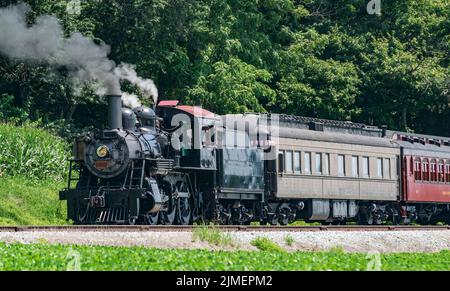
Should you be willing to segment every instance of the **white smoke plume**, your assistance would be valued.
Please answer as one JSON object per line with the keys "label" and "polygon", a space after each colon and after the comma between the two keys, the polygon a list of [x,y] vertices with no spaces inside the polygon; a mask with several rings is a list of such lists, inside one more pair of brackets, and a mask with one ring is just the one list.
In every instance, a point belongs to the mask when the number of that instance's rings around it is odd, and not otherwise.
{"label": "white smoke plume", "polygon": [[[67,68],[74,84],[82,85],[93,82],[97,82],[99,87],[96,93],[100,95],[109,94],[121,94],[120,85],[120,80],[127,80],[139,87],[144,95],[157,99],[157,90],[152,80],[148,80],[138,77],[132,65],[122,64],[117,69],[115,63],[107,57],[111,48],[107,45],[99,45],[77,31],[68,37],[64,37],[64,31],[59,21],[56,17],[48,15],[38,16],[34,25],[28,26],[26,20],[27,14],[31,9],[27,4],[21,3],[0,9],[0,53],[10,58],[39,63],[45,63],[55,67],[63,67]],[[136,96],[132,98],[130,94],[124,94],[124,104],[130,106],[140,103]]]}
{"label": "white smoke plume", "polygon": [[135,94],[131,94],[124,92],[122,94],[122,101],[123,105],[132,109],[133,109],[142,105],[141,101],[139,99]]}
{"label": "white smoke plume", "polygon": [[135,85],[139,88],[142,94],[147,98],[152,97],[154,104],[157,104],[158,96],[158,92],[157,88],[154,83],[152,79],[144,79],[138,76],[134,66],[126,63],[122,63],[115,69],[115,73],[117,77],[123,80],[126,80]]}

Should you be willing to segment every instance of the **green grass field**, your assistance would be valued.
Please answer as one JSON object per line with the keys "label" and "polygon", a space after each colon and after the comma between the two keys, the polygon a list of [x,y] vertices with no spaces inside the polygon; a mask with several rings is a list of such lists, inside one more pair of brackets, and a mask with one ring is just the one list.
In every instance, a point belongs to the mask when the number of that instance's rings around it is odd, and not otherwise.
{"label": "green grass field", "polygon": [[32,125],[17,126],[0,123],[0,225],[57,225],[65,223],[65,205],[58,200],[58,191],[65,187],[65,179],[70,146],[62,139]]}
{"label": "green grass field", "polygon": [[64,183],[46,180],[40,181],[35,181],[20,177],[0,177],[0,225],[58,225],[66,223],[65,219],[66,215],[66,208],[64,203],[59,201],[58,190],[64,188]]}
{"label": "green grass field", "polygon": [[[45,243],[28,245],[0,243],[0,270],[151,270],[374,270],[450,270],[450,251],[426,254],[349,254],[338,250],[324,253],[287,252],[266,238],[256,239],[251,243],[261,251],[217,251],[176,249],[172,250],[155,249],[139,247],[117,247],[50,245]],[[58,200],[58,191],[65,187],[65,175],[67,168],[68,144],[46,132],[31,126],[17,127],[10,125],[0,124],[0,199],[0,225],[58,225],[65,224],[66,210],[65,203]],[[227,235],[218,230],[199,227],[192,236],[197,240],[206,241],[215,246],[233,246],[235,242]],[[292,243],[292,238],[285,237],[286,246]],[[296,225],[304,225],[304,222],[297,222]]]}
{"label": "green grass field", "polygon": [[65,246],[41,244],[29,245],[0,243],[0,270],[199,270],[339,270],[450,270],[450,251],[443,251],[438,253],[418,254],[390,254],[380,255],[354,254],[339,252],[317,253],[309,253],[297,252],[293,253],[256,251],[237,251],[233,252],[223,251],[189,250],[167,250],[136,247]]}

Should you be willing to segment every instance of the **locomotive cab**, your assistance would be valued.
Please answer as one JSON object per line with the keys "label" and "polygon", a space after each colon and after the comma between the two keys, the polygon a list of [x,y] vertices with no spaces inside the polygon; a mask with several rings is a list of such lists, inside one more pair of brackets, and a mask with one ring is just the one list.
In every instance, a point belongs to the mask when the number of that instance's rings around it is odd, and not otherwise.
{"label": "locomotive cab", "polygon": [[157,110],[157,114],[161,119],[163,128],[169,132],[171,137],[172,146],[175,151],[179,152],[180,156],[180,167],[184,168],[208,170],[217,170],[215,153],[216,145],[215,139],[216,135],[216,123],[220,121],[219,117],[213,113],[199,107],[187,106],[182,105],[178,106],[178,101],[161,101],[158,105]]}

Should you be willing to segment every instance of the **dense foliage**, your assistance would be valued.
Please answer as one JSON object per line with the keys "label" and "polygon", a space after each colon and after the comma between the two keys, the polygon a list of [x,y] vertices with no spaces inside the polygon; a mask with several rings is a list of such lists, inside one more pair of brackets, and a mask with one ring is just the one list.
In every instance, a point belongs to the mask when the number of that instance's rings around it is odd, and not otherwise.
{"label": "dense foliage", "polygon": [[[363,122],[379,126],[385,124],[391,128],[435,134],[448,135],[450,128],[449,88],[450,34],[450,2],[438,0],[382,0],[381,15],[369,15],[366,10],[367,0],[194,0],[190,1],[174,0],[131,1],[27,0],[33,8],[30,23],[35,15],[46,13],[58,16],[68,33],[77,30],[99,42],[111,44],[111,58],[118,63],[125,62],[136,64],[138,72],[144,77],[154,79],[159,89],[161,99],[179,99],[188,104],[199,104],[219,113],[228,113],[250,111],[267,111]],[[32,64],[0,57],[0,119],[22,122],[28,119],[49,123],[62,135],[79,128],[105,123],[103,99],[95,96],[89,88],[75,95],[62,69],[55,71],[41,64]],[[18,1],[0,0],[1,7]],[[80,3],[80,9],[67,9]]]}
{"label": "dense foliage", "polygon": [[141,247],[72,246],[41,244],[28,245],[20,244],[8,244],[0,243],[0,270],[194,270],[198,271],[203,270],[450,270],[450,251],[445,251],[434,253],[366,254],[337,252],[310,253],[304,252],[297,252],[289,253],[285,252],[245,251],[223,251],[168,249],[152,249]]}
{"label": "dense foliage", "polygon": [[18,127],[8,124],[0,124],[0,176],[19,176],[26,177],[30,180],[45,180],[49,179],[62,181],[67,170],[67,158],[70,156],[68,144],[63,140],[41,129],[37,129],[32,125],[26,125]]}

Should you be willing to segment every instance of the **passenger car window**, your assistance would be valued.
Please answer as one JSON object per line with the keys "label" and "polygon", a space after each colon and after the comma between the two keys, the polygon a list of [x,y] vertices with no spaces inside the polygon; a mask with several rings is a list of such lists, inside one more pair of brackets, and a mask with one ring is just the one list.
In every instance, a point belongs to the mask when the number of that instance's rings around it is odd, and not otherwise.
{"label": "passenger car window", "polygon": [[345,176],[345,156],[343,155],[338,155],[338,175],[343,176]]}
{"label": "passenger car window", "polygon": [[359,175],[359,167],[358,156],[352,156],[352,176],[354,177],[358,177]]}
{"label": "passenger car window", "polygon": [[383,163],[384,169],[384,173],[385,177],[390,178],[391,178],[391,167],[390,160],[389,158],[385,158]]}
{"label": "passenger car window", "polygon": [[431,181],[437,181],[436,168],[436,160],[434,159],[433,158],[430,162],[430,175]]}
{"label": "passenger car window", "polygon": [[300,156],[300,152],[296,151],[294,153],[294,173],[300,173],[301,171],[301,165]]}
{"label": "passenger car window", "polygon": [[330,154],[327,153],[323,154],[323,174],[328,175],[330,173],[329,170],[329,155]]}
{"label": "passenger car window", "polygon": [[382,178],[383,176],[383,159],[381,158],[377,158],[377,177]]}
{"label": "passenger car window", "polygon": [[304,156],[305,172],[306,173],[311,173],[311,154],[310,152],[306,152]]}
{"label": "passenger car window", "polygon": [[422,180],[425,181],[429,181],[429,163],[428,159],[423,159],[422,164]]}
{"label": "passenger car window", "polygon": [[369,168],[369,157],[363,157],[362,160],[363,176],[365,177],[369,177],[370,173]]}
{"label": "passenger car window", "polygon": [[285,171],[289,173],[292,173],[293,171],[292,151],[286,151],[285,154]]}
{"label": "passenger car window", "polygon": [[445,166],[445,177],[446,183],[450,183],[450,161],[446,161]]}
{"label": "passenger car window", "polygon": [[442,160],[439,161],[438,174],[438,181],[442,183],[443,182],[445,182],[444,171],[445,168],[444,161]]}
{"label": "passenger car window", "polygon": [[316,170],[315,172],[319,174],[323,173],[322,172],[322,154],[320,153],[316,153],[315,156],[315,160],[316,164],[315,166]]}
{"label": "passenger car window", "polygon": [[421,165],[421,163],[420,158],[415,158],[414,163],[414,176],[416,181],[422,180]]}
{"label": "passenger car window", "polygon": [[284,152],[282,151],[281,150],[278,154],[278,171],[281,172],[279,173],[284,172]]}

